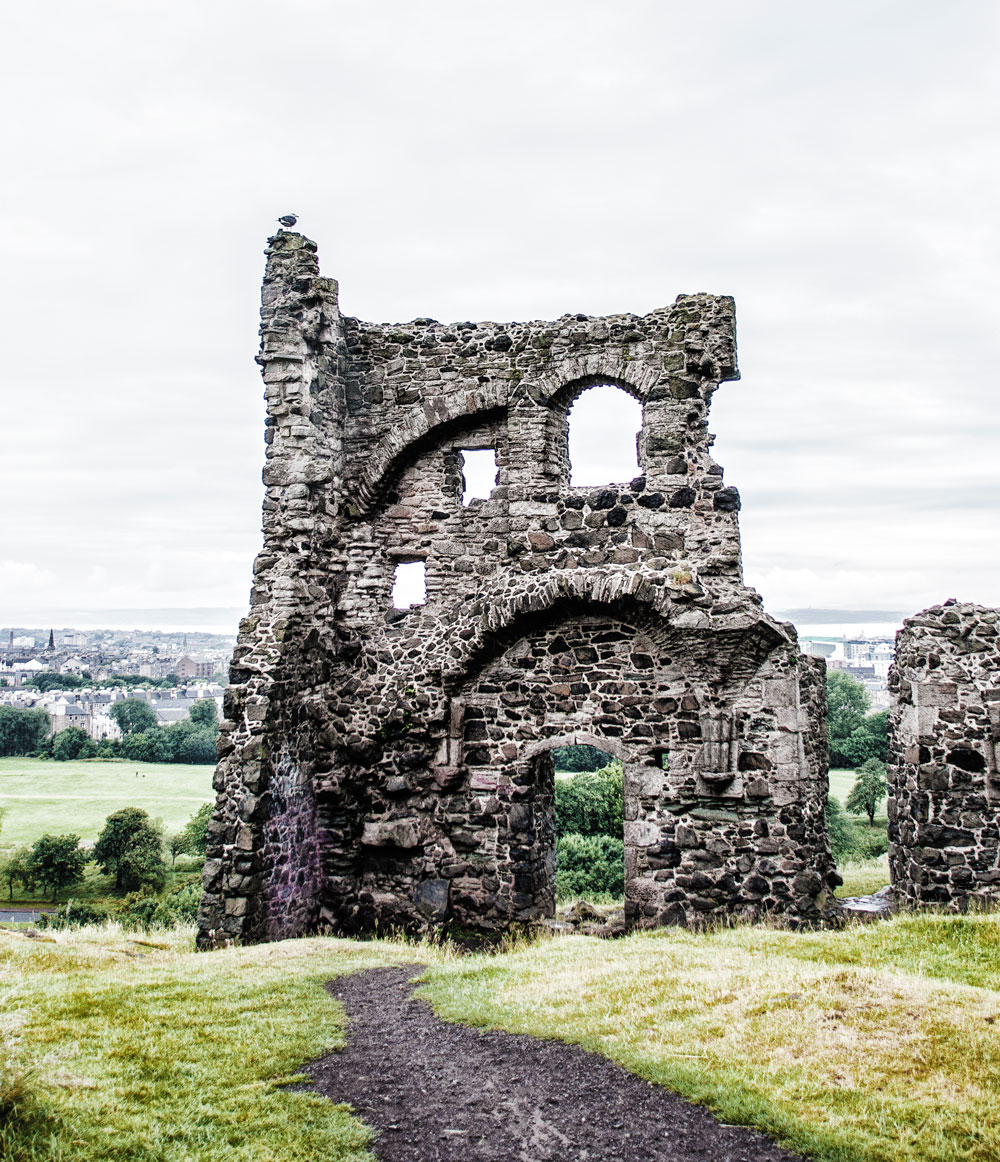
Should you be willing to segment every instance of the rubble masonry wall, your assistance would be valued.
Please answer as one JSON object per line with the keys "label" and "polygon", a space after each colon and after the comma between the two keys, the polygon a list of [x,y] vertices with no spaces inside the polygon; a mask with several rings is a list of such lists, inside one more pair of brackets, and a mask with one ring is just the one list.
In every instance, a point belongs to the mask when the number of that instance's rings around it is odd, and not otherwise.
{"label": "rubble masonry wall", "polygon": [[[822,912],[835,879],[823,814],[827,785],[822,661],[800,655],[792,626],[772,620],[742,581],[736,493],[712,459],[707,409],[721,381],[737,378],[733,301],[722,296],[688,295],[643,317],[566,315],[550,322],[373,325],[340,315],[335,282],[319,275],[315,243],[284,230],[270,240],[262,298],[261,364],[267,397],[264,535],[248,617],[242,622],[226,702],[200,925],[200,944],[274,939],[325,926],[343,932],[451,926],[494,930],[551,914],[555,855],[551,750],[570,742],[589,742],[622,759],[625,772],[626,913],[630,924],[644,926],[771,911],[806,920]],[[642,403],[638,478],[597,488],[570,487],[566,421],[574,399],[595,384],[614,384]],[[492,447],[499,474],[490,498],[462,504],[461,451]],[[427,603],[394,611],[389,589],[400,561],[425,562]]]}

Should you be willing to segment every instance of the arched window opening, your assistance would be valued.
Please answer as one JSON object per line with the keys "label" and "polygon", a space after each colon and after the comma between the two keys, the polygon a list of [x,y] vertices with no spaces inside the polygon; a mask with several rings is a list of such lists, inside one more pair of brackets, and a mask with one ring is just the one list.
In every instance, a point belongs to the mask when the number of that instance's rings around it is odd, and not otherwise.
{"label": "arched window opening", "polygon": [[467,506],[475,499],[488,499],[496,485],[498,472],[495,449],[491,448],[461,449],[463,482],[462,505]]}
{"label": "arched window opening", "polygon": [[641,404],[621,389],[609,384],[589,388],[580,395],[570,409],[569,418],[568,451],[570,464],[570,485],[587,486],[627,482],[642,473],[637,454],[637,437],[642,427],[643,417]]}
{"label": "arched window opening", "polygon": [[392,604],[395,609],[405,609],[426,604],[426,564],[422,559],[413,561],[398,561],[395,567],[392,590]]}
{"label": "arched window opening", "polygon": [[592,745],[557,747],[552,753],[555,775],[554,797],[556,850],[555,889],[556,905],[562,905],[581,899],[593,904],[620,905],[624,896],[624,784],[622,762]]}

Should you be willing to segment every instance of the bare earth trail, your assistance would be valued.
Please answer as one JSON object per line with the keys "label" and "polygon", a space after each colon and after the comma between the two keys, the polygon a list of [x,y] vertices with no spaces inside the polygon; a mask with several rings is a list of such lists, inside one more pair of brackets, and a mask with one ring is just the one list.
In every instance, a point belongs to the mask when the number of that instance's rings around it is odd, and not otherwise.
{"label": "bare earth trail", "polygon": [[349,1020],[346,1048],[309,1066],[317,1090],[336,1102],[349,1102],[364,1121],[378,1132],[372,1151],[384,1162],[695,1162],[801,1162],[800,1157],[778,1147],[760,1133],[719,1123],[709,1113],[593,1054],[574,1046],[517,1035],[480,1031],[439,1021],[427,1004],[412,997],[409,979],[423,969],[417,965],[358,973],[335,980],[327,987],[344,1004]]}

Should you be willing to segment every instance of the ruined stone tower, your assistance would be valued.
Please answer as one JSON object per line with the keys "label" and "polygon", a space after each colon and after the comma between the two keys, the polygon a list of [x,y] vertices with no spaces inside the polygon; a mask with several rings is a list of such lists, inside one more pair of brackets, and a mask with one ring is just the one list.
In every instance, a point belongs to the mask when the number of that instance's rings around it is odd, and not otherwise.
{"label": "ruined stone tower", "polygon": [[[688,294],[644,317],[565,315],[553,322],[372,325],[339,314],[336,282],[319,276],[315,243],[284,230],[270,240],[262,300],[262,366],[268,404],[263,549],[257,560],[251,613],[242,623],[227,698],[200,925],[200,944],[291,937],[323,924],[343,933],[395,926],[493,929],[552,913],[555,864],[552,749],[570,743],[593,743],[624,763],[627,920],[638,927],[772,911],[806,919],[822,908],[835,877],[823,816],[826,787],[823,662],[800,655],[792,627],[770,619],[742,580],[736,494],[710,456],[709,402],[720,382],[737,378],[733,300]],[[598,384],[616,385],[642,404],[638,478],[602,487],[569,486],[568,411],[579,394]],[[463,504],[463,451],[494,452],[498,477],[490,497]],[[394,609],[390,590],[399,564],[423,566],[427,600],[407,610]]]}
{"label": "ruined stone tower", "polygon": [[1000,610],[950,600],[907,619],[897,636],[895,658],[889,677],[890,694],[888,787],[889,851],[894,896],[899,905],[932,904],[957,909],[1000,902],[1000,770],[997,753],[1000,742]]}

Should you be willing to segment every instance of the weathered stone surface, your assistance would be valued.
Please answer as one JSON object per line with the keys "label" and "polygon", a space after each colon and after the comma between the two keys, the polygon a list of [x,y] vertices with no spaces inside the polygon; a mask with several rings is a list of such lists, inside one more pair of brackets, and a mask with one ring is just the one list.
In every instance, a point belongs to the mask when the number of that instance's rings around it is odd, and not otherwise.
{"label": "weathered stone surface", "polygon": [[963,910],[973,901],[1000,901],[1000,774],[997,761],[997,744],[1000,739],[1000,610],[950,600],[908,619],[897,636],[894,662],[889,677],[891,700],[889,726],[888,809],[892,887],[898,904],[935,904]]}
{"label": "weathered stone surface", "polygon": [[[722,296],[686,295],[644,317],[567,315],[550,322],[373,325],[340,315],[335,281],[319,277],[314,243],[284,230],[270,240],[262,300],[261,364],[267,397],[264,544],[231,672],[200,928],[200,944],[280,938],[326,925],[347,933],[398,924],[416,931],[446,923],[486,930],[552,915],[555,860],[552,748],[570,743],[590,743],[622,759],[626,775],[626,920],[631,926],[704,922],[715,915],[779,913],[806,920],[821,912],[835,877],[822,813],[827,788],[822,662],[800,655],[792,627],[771,620],[741,578],[737,490],[723,486],[707,426],[710,398],[722,380],[737,378],[733,301]],[[643,404],[639,478],[598,488],[569,486],[567,415],[577,395],[601,382],[616,385]],[[499,476],[490,498],[463,504],[462,450],[493,449]],[[397,562],[425,562],[427,603],[405,611],[392,609],[390,591]]]}

